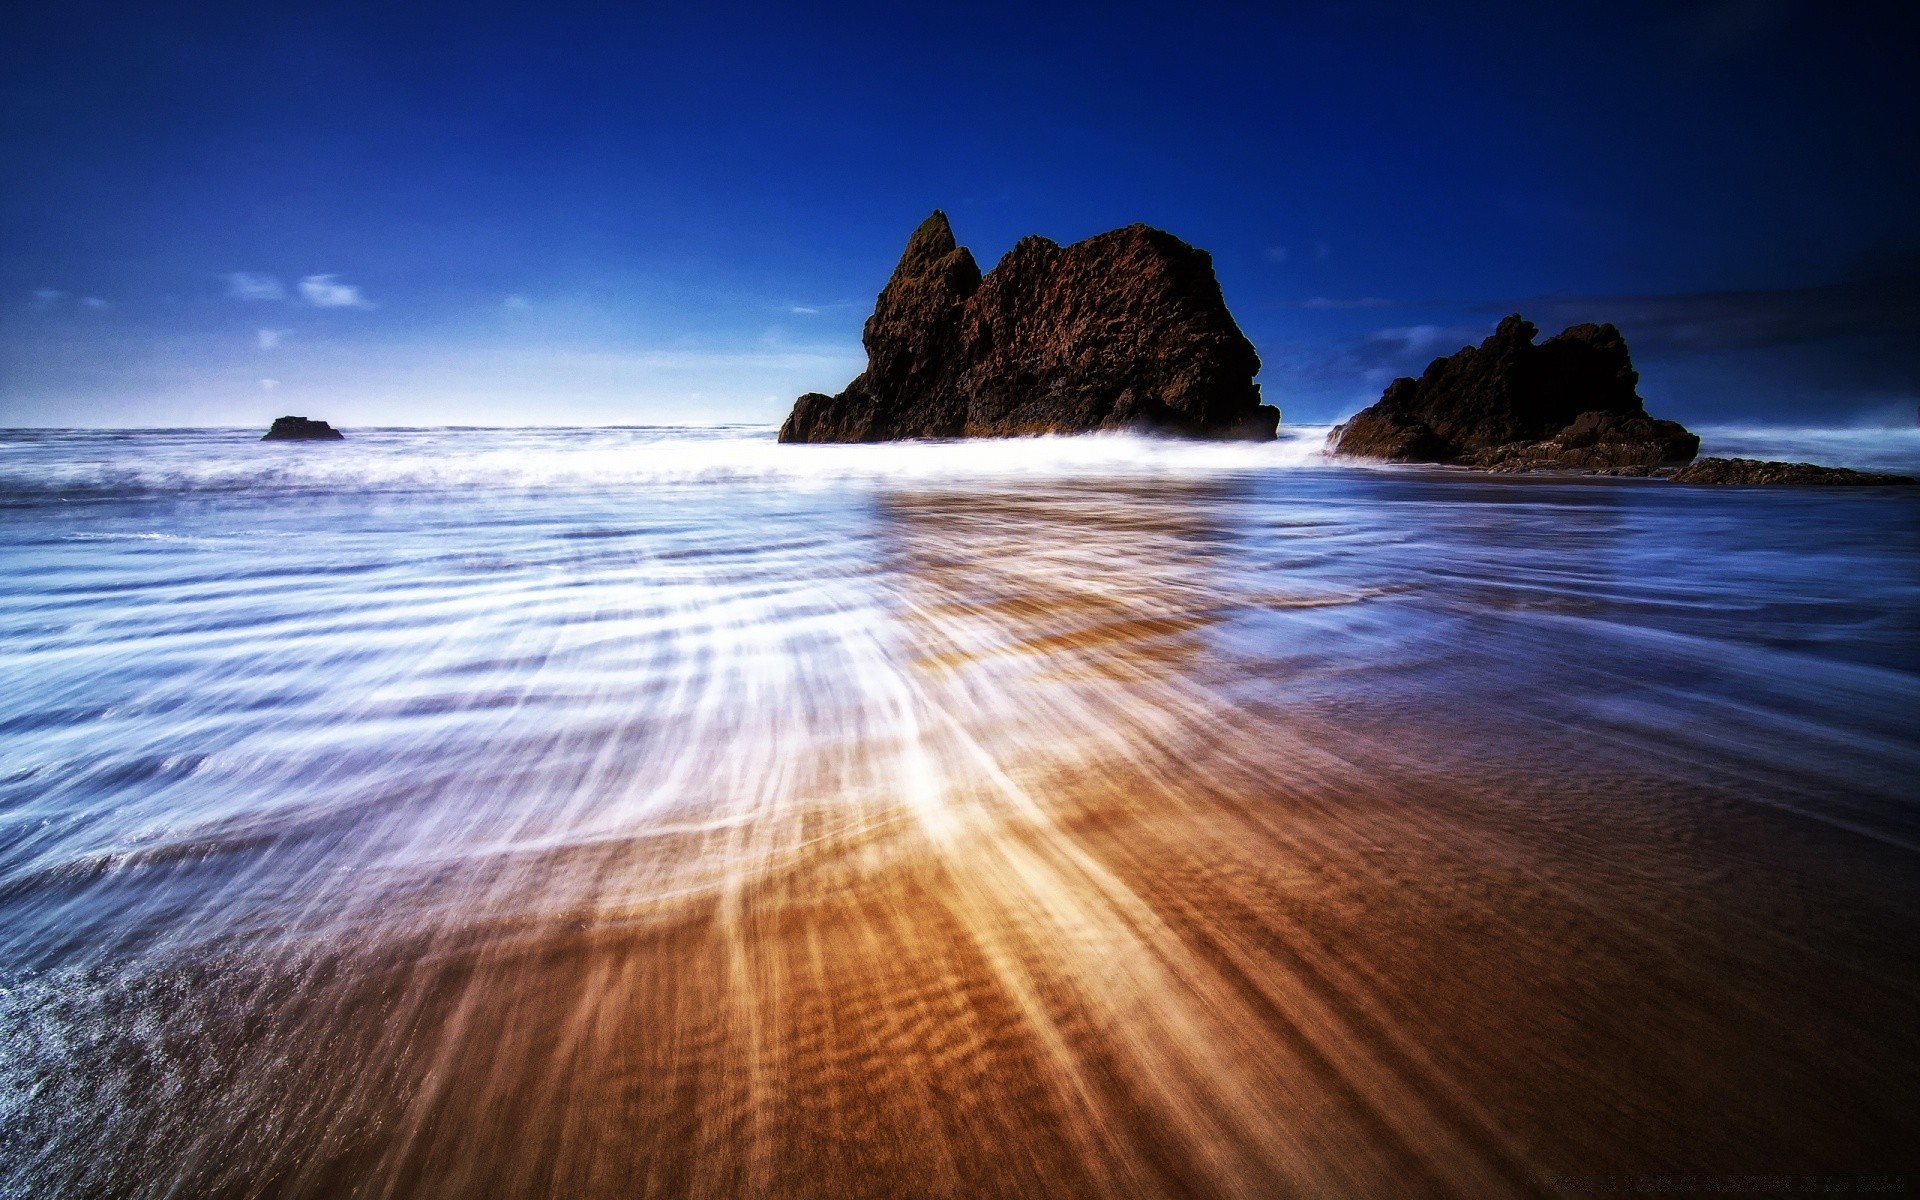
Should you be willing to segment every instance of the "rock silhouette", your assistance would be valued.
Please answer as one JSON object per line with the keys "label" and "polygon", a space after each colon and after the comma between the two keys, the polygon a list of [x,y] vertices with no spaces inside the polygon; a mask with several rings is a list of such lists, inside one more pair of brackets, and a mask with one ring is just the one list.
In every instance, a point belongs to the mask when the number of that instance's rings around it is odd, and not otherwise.
{"label": "rock silhouette", "polygon": [[1595,473],[1644,475],[1689,461],[1698,453],[1699,438],[1675,422],[1650,418],[1636,389],[1638,381],[1624,338],[1612,324],[1578,324],[1536,345],[1537,328],[1517,313],[1502,320],[1493,335],[1481,344],[1433,361],[1421,377],[1394,380],[1379,401],[1333,431],[1328,442],[1333,453],[1392,461],[1453,463],[1495,471],[1576,470]]}
{"label": "rock silhouette", "polygon": [[260,440],[343,440],[343,435],[323,420],[312,420],[299,416],[283,416],[274,420],[269,430]]}
{"label": "rock silhouette", "polygon": [[781,442],[872,442],[906,438],[992,437],[1130,429],[1204,437],[1271,440],[1277,430],[1279,410],[1261,403],[1256,352],[1228,312],[1208,254],[1160,230],[1137,223],[1063,247],[1038,235],[1021,239],[984,278],[968,249],[958,246],[944,212],[936,211],[916,229],[863,330],[868,368],[837,395],[801,395],[778,434]]}
{"label": "rock silhouette", "polygon": [[1896,474],[1860,471],[1848,468],[1825,467],[1812,464],[1737,458],[1710,457],[1702,458],[1671,475],[1672,481],[1680,483],[1726,485],[1911,485],[1916,482],[1913,477]]}

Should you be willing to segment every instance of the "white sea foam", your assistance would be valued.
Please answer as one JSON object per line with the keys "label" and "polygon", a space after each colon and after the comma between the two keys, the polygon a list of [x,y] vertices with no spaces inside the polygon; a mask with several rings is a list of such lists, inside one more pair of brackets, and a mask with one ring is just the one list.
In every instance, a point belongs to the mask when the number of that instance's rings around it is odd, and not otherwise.
{"label": "white sea foam", "polygon": [[1325,426],[1288,427],[1274,443],[1206,442],[1117,434],[875,445],[780,445],[770,427],[733,427],[705,430],[615,429],[583,430],[362,430],[340,443],[259,443],[252,435],[227,432],[157,431],[151,435],[15,434],[0,456],[0,494],[61,493],[595,488],[702,482],[801,487],[896,481],[933,485],[995,479],[1020,480],[1116,477],[1193,477],[1324,464]]}
{"label": "white sea foam", "polygon": [[[0,496],[395,491],[573,490],[709,484],[795,489],[900,484],[967,487],[977,483],[1166,478],[1203,479],[1244,472],[1369,466],[1326,456],[1327,426],[1286,426],[1272,443],[1205,442],[1116,434],[872,445],[779,445],[770,427],[444,430],[356,430],[342,443],[261,443],[247,431],[160,431],[111,434],[21,431],[0,435]],[[1704,454],[1807,461],[1877,470],[1920,472],[1920,429],[1840,429],[1726,425],[1701,427]]]}

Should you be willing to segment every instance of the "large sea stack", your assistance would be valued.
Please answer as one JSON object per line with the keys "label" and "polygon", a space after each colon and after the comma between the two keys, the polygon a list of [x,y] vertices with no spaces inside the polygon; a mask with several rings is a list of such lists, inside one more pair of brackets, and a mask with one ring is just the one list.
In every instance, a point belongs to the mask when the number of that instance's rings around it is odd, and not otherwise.
{"label": "large sea stack", "polygon": [[1038,235],[1023,239],[983,278],[969,250],[957,245],[946,216],[938,210],[916,229],[863,330],[868,367],[838,395],[801,395],[779,433],[781,442],[873,442],[906,438],[994,437],[1107,430],[1141,430],[1201,437],[1271,440],[1277,431],[1279,411],[1260,402],[1259,358],[1227,309],[1208,254],[1160,230],[1139,223],[1063,247]]}
{"label": "large sea stack", "polygon": [[1638,378],[1624,338],[1612,324],[1581,324],[1535,345],[1537,328],[1517,313],[1502,320],[1493,335],[1481,344],[1433,361],[1421,377],[1394,380],[1379,401],[1333,431],[1328,444],[1336,454],[1404,462],[1452,463],[1496,471],[1573,470],[1608,474],[1643,475],[1691,461],[1699,450],[1699,438],[1676,422],[1650,418],[1637,391]]}

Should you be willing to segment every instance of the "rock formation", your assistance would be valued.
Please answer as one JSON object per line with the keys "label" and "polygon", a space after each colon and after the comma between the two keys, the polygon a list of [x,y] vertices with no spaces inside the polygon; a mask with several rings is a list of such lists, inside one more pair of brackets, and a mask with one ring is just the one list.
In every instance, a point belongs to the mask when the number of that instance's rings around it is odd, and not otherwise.
{"label": "rock formation", "polygon": [[1916,482],[1913,477],[1895,474],[1862,471],[1809,464],[1736,458],[1710,457],[1700,459],[1672,474],[1669,478],[1678,483],[1728,485],[1911,485]]}
{"label": "rock formation", "polygon": [[871,442],[905,438],[1003,436],[1130,429],[1209,437],[1269,440],[1275,436],[1279,411],[1260,402],[1258,356],[1227,310],[1208,254],[1140,223],[1064,247],[1038,236],[1024,238],[983,278],[969,250],[957,245],[945,214],[936,211],[913,234],[863,331],[869,366],[838,395],[801,395],[779,433],[781,442]]}
{"label": "rock formation", "polygon": [[343,440],[343,435],[325,421],[313,420],[298,416],[283,416],[274,420],[269,430],[260,440]]}
{"label": "rock formation", "polygon": [[1419,379],[1399,378],[1388,387],[1380,400],[1331,433],[1328,447],[1337,454],[1405,462],[1453,463],[1495,471],[1572,470],[1592,473],[1646,475],[1662,467],[1688,463],[1698,451],[1699,439],[1676,422],[1650,418],[1636,390],[1638,380],[1624,339],[1613,325],[1578,324],[1536,345],[1537,328],[1516,313],[1501,321],[1494,334],[1481,344],[1433,361]]}

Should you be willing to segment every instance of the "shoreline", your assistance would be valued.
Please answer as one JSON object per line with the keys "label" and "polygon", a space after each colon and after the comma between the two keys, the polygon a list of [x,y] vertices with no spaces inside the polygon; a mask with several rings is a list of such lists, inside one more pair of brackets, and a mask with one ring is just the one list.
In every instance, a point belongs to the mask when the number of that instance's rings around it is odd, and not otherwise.
{"label": "shoreline", "polygon": [[[1769,1190],[1910,1178],[1916,997],[1897,982],[1915,904],[1910,853],[1739,800],[1720,785],[1647,788],[1627,777],[1516,786],[1413,763],[1405,743],[1369,763],[1352,754],[1386,729],[1315,757],[1342,777],[1254,790],[1174,788],[1166,771],[1144,764],[1072,799],[1047,786],[1049,816],[1011,814],[945,837],[910,822],[895,853],[874,859],[856,842],[819,850],[638,923],[565,917],[446,935],[240,959],[191,986],[208,1021],[195,1072],[229,1080],[215,1091],[181,1094],[167,1120],[124,1144],[121,1162],[181,1163],[180,1183],[214,1193],[272,1178],[283,1195],[325,1195],[352,1182],[429,1195],[773,1193],[792,1196],[1230,1194],[1295,1187],[1333,1194],[1525,1195],[1579,1190],[1597,1178],[1708,1192],[1764,1180]],[[1323,746],[1328,730],[1296,729],[1297,750]],[[167,970],[135,988],[172,991]]]}

